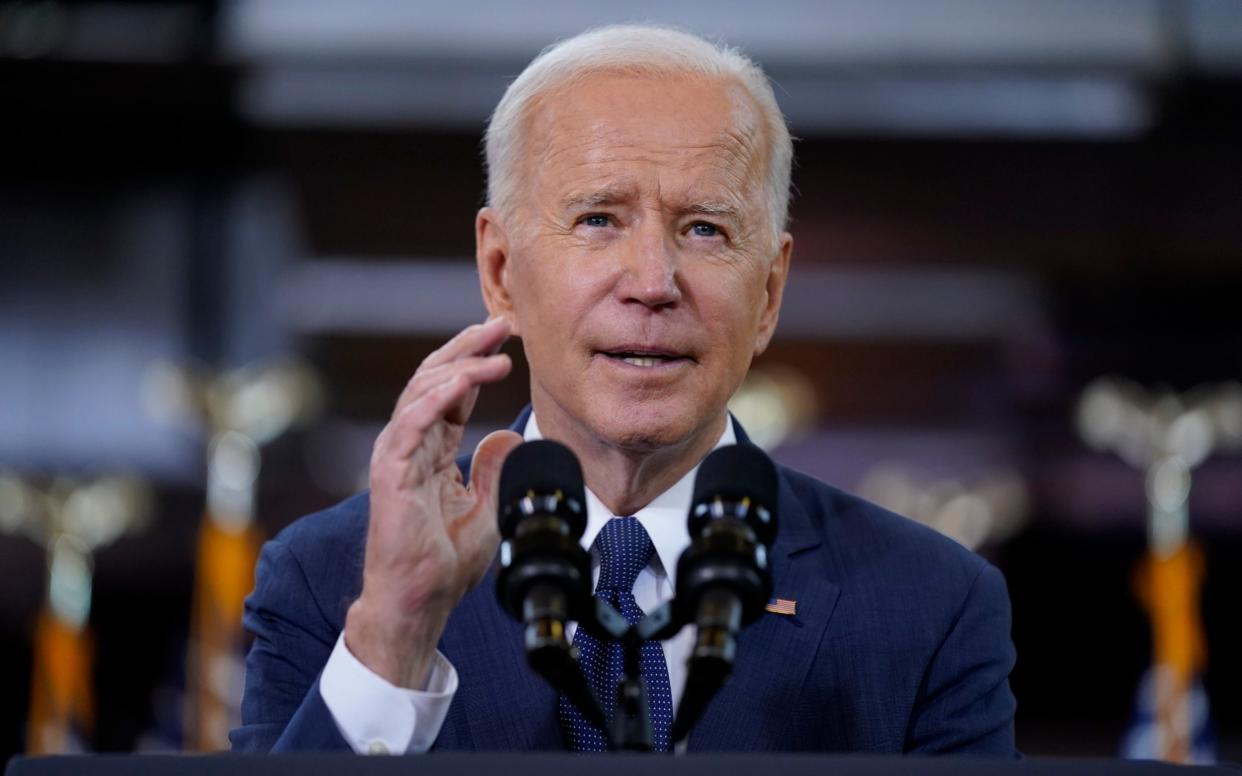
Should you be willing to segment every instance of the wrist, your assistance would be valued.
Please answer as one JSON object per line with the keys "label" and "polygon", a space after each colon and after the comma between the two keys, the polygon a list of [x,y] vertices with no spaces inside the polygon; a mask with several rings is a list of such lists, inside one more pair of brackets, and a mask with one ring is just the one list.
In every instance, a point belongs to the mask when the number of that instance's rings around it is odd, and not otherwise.
{"label": "wrist", "polygon": [[395,608],[379,606],[365,599],[365,595],[352,604],[346,614],[344,636],[346,647],[361,663],[393,685],[408,689],[423,689],[428,681],[437,645],[448,616],[429,611],[412,614],[399,614]]}

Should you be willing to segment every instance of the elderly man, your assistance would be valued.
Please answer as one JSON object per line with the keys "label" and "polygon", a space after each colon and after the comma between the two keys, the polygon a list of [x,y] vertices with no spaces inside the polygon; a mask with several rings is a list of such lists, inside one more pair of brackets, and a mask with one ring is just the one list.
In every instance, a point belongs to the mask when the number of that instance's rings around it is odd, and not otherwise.
{"label": "elderly man", "polygon": [[[792,150],[790,136],[762,70],[739,54],[682,32],[623,25],[592,31],[548,48],[509,86],[487,129],[489,204],[476,215],[477,262],[489,320],[460,333],[418,366],[373,448],[370,492],[296,523],[265,547],[245,619],[256,640],[249,656],[242,726],[231,735],[237,751],[352,749],[358,752],[416,752],[435,749],[601,749],[603,736],[526,666],[519,628],[496,602],[492,570],[497,544],[495,493],[501,461],[522,439],[551,438],[567,444],[581,461],[588,492],[587,533],[596,581],[645,611],[670,598],[676,559],[689,542],[684,524],[697,465],[714,447],[747,440],[726,412],[726,402],[774,334],[793,241],[785,229]],[[781,468],[779,534],[772,552],[774,595],[796,602],[794,613],[767,613],[742,633],[733,676],[688,735],[689,750],[791,750],[1014,754],[1009,603],[1001,575],[992,567],[946,538],[798,473]],[[521,337],[531,374],[531,407],[512,428],[484,438],[469,465],[454,458],[480,386],[504,379],[512,365],[496,351],[509,336]],[[644,653],[643,675],[651,691],[656,749],[670,749],[668,722],[684,687],[690,628]]]}

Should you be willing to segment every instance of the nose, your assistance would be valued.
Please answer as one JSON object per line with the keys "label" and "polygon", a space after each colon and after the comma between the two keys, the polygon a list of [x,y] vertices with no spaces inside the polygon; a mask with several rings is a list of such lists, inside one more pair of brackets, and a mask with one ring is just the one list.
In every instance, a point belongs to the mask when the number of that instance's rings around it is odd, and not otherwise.
{"label": "nose", "polygon": [[617,285],[617,293],[621,301],[638,303],[652,309],[659,309],[677,303],[682,297],[677,270],[677,257],[675,248],[661,230],[652,228],[635,231],[624,250],[623,273]]}

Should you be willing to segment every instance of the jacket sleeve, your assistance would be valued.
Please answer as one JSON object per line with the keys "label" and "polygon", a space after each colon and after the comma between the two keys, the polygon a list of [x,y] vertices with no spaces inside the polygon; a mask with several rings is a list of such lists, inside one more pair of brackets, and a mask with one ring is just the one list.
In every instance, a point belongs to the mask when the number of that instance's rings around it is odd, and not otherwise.
{"label": "jacket sleeve", "polygon": [[1007,679],[1017,657],[1011,638],[1011,610],[1006,585],[1000,572],[990,565],[985,564],[968,591],[958,616],[925,671],[912,714],[904,749],[909,754],[971,754],[1017,758],[1013,720],[1016,704]]}
{"label": "jacket sleeve", "polygon": [[246,677],[241,709],[242,725],[229,734],[234,752],[255,753],[318,750],[353,751],[340,733],[320,693],[317,680],[337,638],[336,630],[318,607],[302,567],[286,544],[279,539],[265,543],[257,566],[255,588],[245,602],[244,625],[255,637],[246,659]]}

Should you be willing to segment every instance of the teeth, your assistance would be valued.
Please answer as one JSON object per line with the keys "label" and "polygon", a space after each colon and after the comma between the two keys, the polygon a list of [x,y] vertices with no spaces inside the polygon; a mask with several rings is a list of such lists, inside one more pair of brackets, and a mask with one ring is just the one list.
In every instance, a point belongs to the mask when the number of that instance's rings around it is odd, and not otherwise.
{"label": "teeth", "polygon": [[652,367],[660,363],[661,359],[650,357],[624,357],[622,360],[626,363],[641,367]]}

